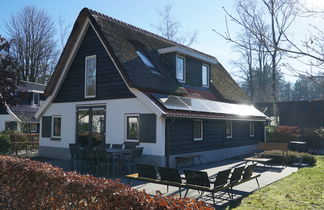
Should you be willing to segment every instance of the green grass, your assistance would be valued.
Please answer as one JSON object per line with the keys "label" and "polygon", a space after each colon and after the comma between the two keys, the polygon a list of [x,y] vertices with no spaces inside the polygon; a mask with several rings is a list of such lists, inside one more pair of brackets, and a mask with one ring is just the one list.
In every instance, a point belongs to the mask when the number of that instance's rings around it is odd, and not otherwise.
{"label": "green grass", "polygon": [[252,194],[246,198],[243,199],[241,205],[235,209],[295,209],[324,209],[324,156],[316,156],[317,162],[316,166],[309,168],[303,168],[289,176],[279,181],[261,189]]}

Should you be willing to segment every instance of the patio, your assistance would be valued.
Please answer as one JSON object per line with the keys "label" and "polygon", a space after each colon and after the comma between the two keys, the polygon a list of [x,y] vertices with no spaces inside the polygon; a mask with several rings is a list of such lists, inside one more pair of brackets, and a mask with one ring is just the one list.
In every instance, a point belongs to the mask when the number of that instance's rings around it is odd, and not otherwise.
{"label": "patio", "polygon": [[[262,174],[258,179],[261,188],[279,180],[297,171],[299,169],[296,167],[284,167],[284,169],[281,165],[275,166],[264,166],[263,164],[259,164],[255,171],[256,174]],[[255,180],[252,180],[234,187],[233,192],[234,199],[229,199],[228,195],[221,192],[218,195],[216,201],[216,208],[224,208],[229,205],[233,205],[251,193],[259,189]],[[244,165],[246,162],[241,158],[239,159],[230,159],[212,163],[197,165],[190,167],[184,167],[187,169],[191,169],[205,171],[207,172],[209,177],[213,178],[217,172],[223,170]],[[139,181],[132,181],[131,184],[134,189],[140,190],[144,190],[151,195],[155,195],[157,191],[161,192],[163,196],[174,195],[178,196],[179,192],[178,188],[170,186],[167,193],[167,187],[163,185],[151,183],[146,183]],[[45,159],[43,158],[36,157],[32,159],[44,162],[47,162],[64,169],[64,170],[69,171],[70,169],[70,161],[68,160]],[[111,173],[108,177],[106,177],[104,173],[95,174],[91,171],[82,171],[82,175],[83,174],[89,173],[95,176],[105,177],[107,178],[120,179],[123,183],[127,184],[130,182],[123,176],[128,173],[126,169],[120,174],[113,177]],[[213,203],[212,199],[208,195],[206,192],[201,198],[199,193],[195,190],[189,190],[187,197],[192,198],[197,198],[211,204]],[[184,195],[185,189],[182,190],[182,195]]]}
{"label": "patio", "polygon": [[[296,167],[284,167],[283,169],[281,165],[269,167],[262,164],[258,164],[258,166],[254,173],[262,175],[258,179],[261,188],[279,180],[297,171],[299,169]],[[226,193],[220,192],[217,197],[216,202],[216,208],[224,208],[229,205],[234,205],[243,198],[252,193],[256,190],[258,190],[258,186],[255,180],[252,180],[234,187],[233,191],[234,199],[231,200]],[[194,166],[192,167],[186,167],[186,169],[191,169],[205,171],[207,172],[209,177],[213,178],[217,172],[223,170],[244,165],[247,162],[236,159],[231,159],[218,162]],[[163,185],[151,183],[146,183],[139,181],[132,181],[131,184],[135,189],[140,190],[144,190],[151,195],[155,195],[157,191],[161,192],[163,196],[174,195],[179,196],[179,188],[170,186],[167,193],[167,187]],[[213,203],[212,199],[208,195],[206,192],[201,198],[199,192],[195,190],[189,190],[187,197],[192,198],[197,198],[211,204]],[[128,180],[122,177],[121,181],[128,184]],[[182,189],[182,195],[184,195],[185,189]]]}

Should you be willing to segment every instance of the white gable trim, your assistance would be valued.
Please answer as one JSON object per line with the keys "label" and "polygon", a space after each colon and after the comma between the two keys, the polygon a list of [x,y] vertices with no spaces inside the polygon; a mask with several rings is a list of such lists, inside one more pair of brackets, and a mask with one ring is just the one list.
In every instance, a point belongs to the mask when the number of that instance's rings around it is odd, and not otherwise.
{"label": "white gable trim", "polygon": [[58,81],[58,82],[55,87],[54,90],[50,96],[48,96],[44,103],[36,113],[35,116],[36,120],[37,119],[45,112],[48,107],[52,102],[55,98],[66,76],[68,71],[67,70],[69,69],[72,62],[76,54],[77,50],[78,50],[86,32],[89,27],[89,25],[90,21],[88,17],[85,21],[78,38],[77,39],[73,47],[71,52]]}
{"label": "white gable trim", "polygon": [[214,64],[218,64],[218,62],[216,58],[213,58],[198,52],[194,51],[182,47],[176,46],[172,46],[174,47],[170,47],[158,49],[158,52],[161,54],[169,53],[173,52],[189,56],[195,58],[196,58],[205,62]]}
{"label": "white gable trim", "polygon": [[12,116],[15,120],[16,118],[16,121],[21,122],[22,122],[19,117],[12,112],[9,107],[7,107],[7,111],[11,117]]}
{"label": "white gable trim", "polygon": [[126,85],[131,92],[144,103],[149,107],[150,107],[153,112],[159,116],[160,116],[165,113],[157,106],[144,94],[138,90],[134,88],[131,88],[126,81],[111,54],[105,45],[99,34],[89,19],[90,18],[87,18],[82,29],[80,34],[72,50],[72,52],[69,57],[57,84],[54,90],[37,112],[35,115],[36,119],[37,119],[45,112],[48,107],[53,101],[57,95],[58,91],[62,84],[64,80],[68,70],[82,41],[85,34],[90,25],[92,27],[96,34],[106,51],[123,80]]}

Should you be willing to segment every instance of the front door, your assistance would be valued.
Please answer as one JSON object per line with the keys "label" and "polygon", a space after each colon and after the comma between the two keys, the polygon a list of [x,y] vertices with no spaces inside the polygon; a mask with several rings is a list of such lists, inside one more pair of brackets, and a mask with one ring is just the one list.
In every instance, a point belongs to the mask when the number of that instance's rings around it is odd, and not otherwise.
{"label": "front door", "polygon": [[105,143],[105,126],[106,116],[105,118],[106,112],[105,107],[80,107],[78,108],[77,109],[77,127],[76,142],[84,146],[89,146],[94,147]]}

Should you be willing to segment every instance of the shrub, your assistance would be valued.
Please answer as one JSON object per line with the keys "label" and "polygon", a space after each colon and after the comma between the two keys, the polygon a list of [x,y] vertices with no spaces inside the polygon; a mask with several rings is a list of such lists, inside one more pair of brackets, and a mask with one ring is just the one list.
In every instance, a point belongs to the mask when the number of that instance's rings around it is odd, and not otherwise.
{"label": "shrub", "polygon": [[0,134],[0,154],[9,154],[11,150],[11,142],[8,135],[4,134]]}
{"label": "shrub", "polygon": [[322,128],[317,129],[311,128],[307,128],[303,129],[302,137],[303,141],[305,141],[307,142],[309,147],[312,151],[312,153],[315,153],[319,151],[317,150],[323,149],[324,145],[324,129]]}
{"label": "shrub", "polygon": [[282,156],[282,151],[278,151],[275,150],[271,151],[265,151],[262,155],[262,157],[271,157],[272,159],[272,163],[275,164],[280,164],[283,162],[283,158],[285,158],[285,160],[284,160],[286,164],[290,165],[297,162],[297,163],[301,160],[302,163],[306,163],[312,166],[316,164],[316,160],[314,156],[310,154],[305,153],[301,153],[292,151],[288,151],[288,155]]}
{"label": "shrub", "polygon": [[296,126],[279,126],[277,127],[276,127],[274,132],[273,135],[273,142],[284,142],[295,141],[299,140],[300,136],[300,128]]}
{"label": "shrub", "polygon": [[12,209],[104,209],[213,209],[200,201],[193,200],[188,198],[181,198],[173,196],[163,197],[158,194],[152,197],[143,191],[138,191],[130,187],[119,182],[101,178],[96,178],[89,175],[81,175],[75,172],[65,172],[61,169],[35,161],[13,157],[5,156],[0,156],[0,204],[1,208]]}

